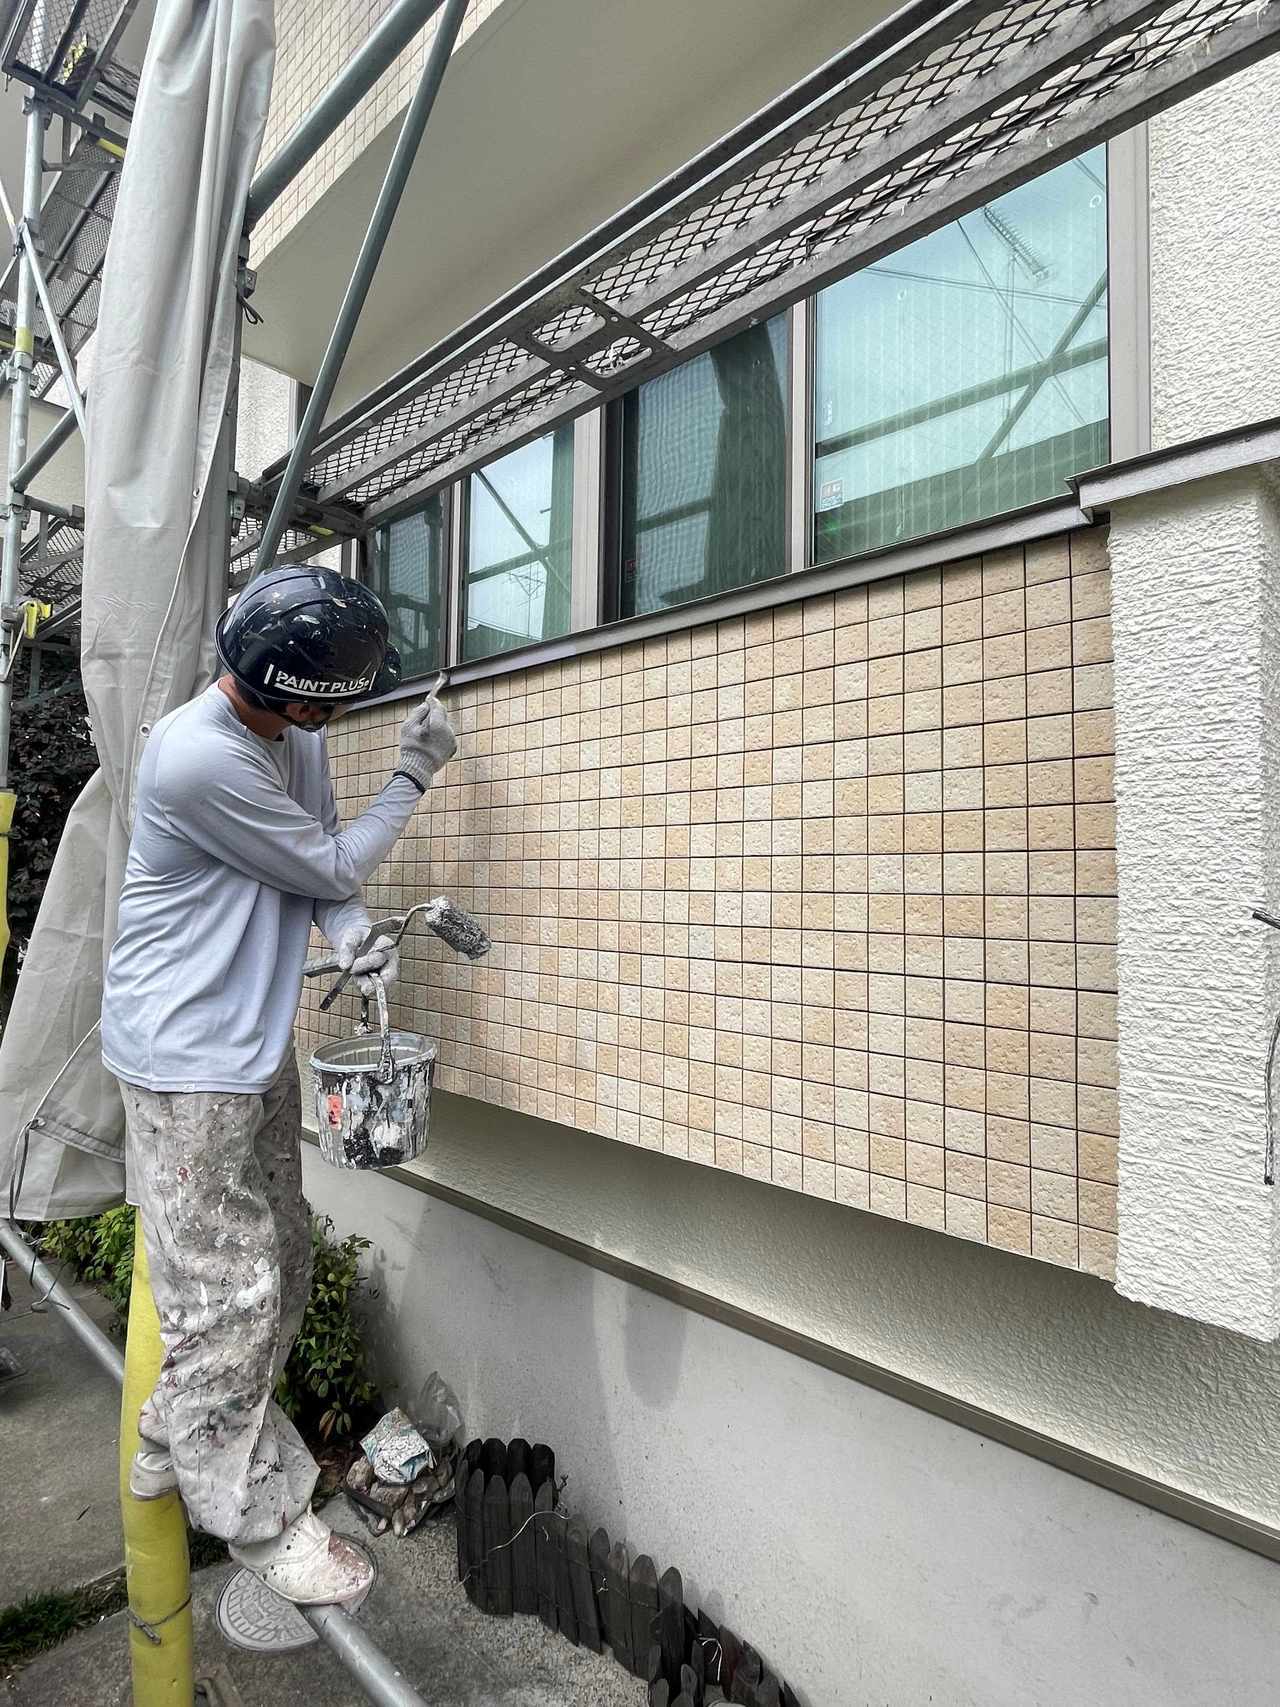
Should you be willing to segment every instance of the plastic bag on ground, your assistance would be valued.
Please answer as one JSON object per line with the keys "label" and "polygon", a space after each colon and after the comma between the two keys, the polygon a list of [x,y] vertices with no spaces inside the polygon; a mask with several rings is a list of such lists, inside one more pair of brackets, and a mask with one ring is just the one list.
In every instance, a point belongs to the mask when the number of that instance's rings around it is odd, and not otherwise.
{"label": "plastic bag on ground", "polygon": [[422,1387],[412,1411],[413,1418],[419,1431],[438,1455],[451,1443],[462,1428],[462,1417],[458,1400],[452,1389],[437,1372],[433,1371]]}

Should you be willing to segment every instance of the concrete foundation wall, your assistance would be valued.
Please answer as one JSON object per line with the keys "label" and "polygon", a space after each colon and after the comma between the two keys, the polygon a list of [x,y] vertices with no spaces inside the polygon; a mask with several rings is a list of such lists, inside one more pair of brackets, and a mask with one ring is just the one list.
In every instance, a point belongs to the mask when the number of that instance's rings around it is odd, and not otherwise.
{"label": "concrete foundation wall", "polygon": [[[813,1707],[1081,1707],[1270,1707],[1280,1691],[1280,1603],[1273,1564],[390,1180],[333,1171],[307,1149],[306,1189],[340,1229],[372,1236],[378,1358],[407,1403],[437,1366],[457,1389],[470,1433],[540,1437],[555,1445],[571,1508],[685,1574],[686,1595],[759,1646]],[[1102,1282],[788,1196],[763,1186],[445,1098],[431,1169],[474,1185],[482,1173],[511,1206],[553,1221],[591,1201],[596,1244],[648,1246],[662,1220],[674,1270],[695,1281],[723,1263],[723,1288],[846,1340],[894,1342],[899,1362],[926,1367],[953,1356],[952,1379],[969,1393],[1020,1397],[1043,1424],[1082,1426],[1099,1403],[1139,1456],[1170,1451],[1169,1429],[1194,1436],[1210,1476],[1243,1471],[1250,1446],[1270,1456],[1265,1434],[1247,1444],[1231,1396],[1249,1363],[1274,1362],[1256,1347],[1122,1304]],[[1160,1357],[1123,1368],[1139,1335]],[[1182,1361],[1200,1361],[1190,1395],[1180,1395]]]}

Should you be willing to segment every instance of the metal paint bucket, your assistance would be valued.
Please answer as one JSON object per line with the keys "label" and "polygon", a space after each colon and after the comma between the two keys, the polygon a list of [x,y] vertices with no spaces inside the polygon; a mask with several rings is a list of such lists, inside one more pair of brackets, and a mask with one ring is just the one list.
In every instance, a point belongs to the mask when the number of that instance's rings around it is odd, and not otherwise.
{"label": "metal paint bucket", "polygon": [[317,1047],[311,1057],[320,1152],[325,1160],[337,1167],[352,1169],[376,1169],[399,1165],[425,1152],[428,1139],[431,1089],[436,1059],[435,1043],[419,1034],[389,1028],[385,991],[376,979],[381,1030]]}

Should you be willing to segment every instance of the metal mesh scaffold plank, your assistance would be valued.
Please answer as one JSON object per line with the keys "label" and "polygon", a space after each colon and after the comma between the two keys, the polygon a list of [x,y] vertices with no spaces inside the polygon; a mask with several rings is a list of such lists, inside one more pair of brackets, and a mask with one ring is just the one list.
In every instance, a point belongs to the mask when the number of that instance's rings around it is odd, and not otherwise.
{"label": "metal mesh scaffold plank", "polygon": [[[96,327],[102,270],[118,188],[118,162],[91,136],[80,137],[66,166],[53,179],[42,207],[39,224],[44,266],[52,300],[69,350],[74,358]],[[59,378],[57,363],[48,344],[49,328],[42,309],[37,308],[34,320],[38,346],[33,385],[37,396],[46,397]],[[18,267],[12,260],[0,280],[0,324],[12,331],[15,323]]]}
{"label": "metal mesh scaffold plank", "polygon": [[56,614],[79,596],[82,579],[84,537],[82,520],[57,516],[48,518],[41,527],[41,517],[37,514],[32,517],[32,532],[24,541],[21,553],[19,578],[20,600],[33,599],[52,605]]}
{"label": "metal mesh scaffold plank", "polygon": [[358,504],[371,521],[393,514],[481,462],[654,375],[861,264],[866,264],[1269,53],[1280,44],[1280,6],[1236,0],[960,0],[882,48],[845,55],[849,73],[832,93],[711,172],[694,162],[667,202],[554,283],[496,318],[461,347],[414,363],[399,384],[383,387],[366,410],[352,410],[319,442],[306,479],[322,501]]}
{"label": "metal mesh scaffold plank", "polygon": [[21,80],[63,110],[84,110],[91,102],[126,120],[132,113],[138,89],[138,70],[119,56],[120,41],[139,0],[15,0],[7,9],[0,65],[6,74]]}

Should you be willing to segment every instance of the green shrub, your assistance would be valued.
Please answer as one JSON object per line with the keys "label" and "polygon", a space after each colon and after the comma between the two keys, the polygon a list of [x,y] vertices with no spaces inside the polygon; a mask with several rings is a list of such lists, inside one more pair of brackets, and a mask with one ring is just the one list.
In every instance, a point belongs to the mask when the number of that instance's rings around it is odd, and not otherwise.
{"label": "green shrub", "polygon": [[[360,1259],[371,1241],[351,1234],[340,1242],[333,1239],[331,1217],[311,1216],[313,1259],[312,1286],[303,1322],[274,1397],[304,1434],[324,1441],[346,1439],[365,1422],[364,1414],[377,1401],[377,1389],[367,1375],[366,1352],[352,1307],[366,1281],[359,1271]],[[135,1210],[125,1204],[92,1218],[52,1222],[32,1230],[46,1259],[71,1268],[96,1287],[115,1305],[122,1328],[127,1317],[132,1271]]]}
{"label": "green shrub", "polygon": [[36,1230],[42,1254],[51,1262],[69,1264],[80,1277],[96,1287],[116,1308],[119,1328],[123,1330],[127,1317],[131,1285],[135,1227],[135,1209],[127,1204],[110,1209],[95,1217],[52,1222]]}
{"label": "green shrub", "polygon": [[376,1402],[377,1390],[367,1375],[366,1352],[351,1305],[365,1282],[358,1269],[362,1254],[370,1248],[370,1240],[350,1234],[339,1243],[330,1238],[334,1225],[329,1217],[312,1216],[313,1276],[309,1301],[301,1327],[275,1395],[282,1409],[306,1433],[313,1429],[322,1440],[348,1438],[362,1420],[360,1414]]}
{"label": "green shrub", "polygon": [[18,951],[30,936],[56,850],[70,808],[96,766],[85,698],[79,683],[78,655],[69,651],[63,659],[46,648],[42,696],[24,702],[29,675],[29,654],[20,655],[15,671],[10,772],[17,799],[10,841],[8,915],[14,940],[0,970],[0,1017],[6,1015],[18,975]]}

